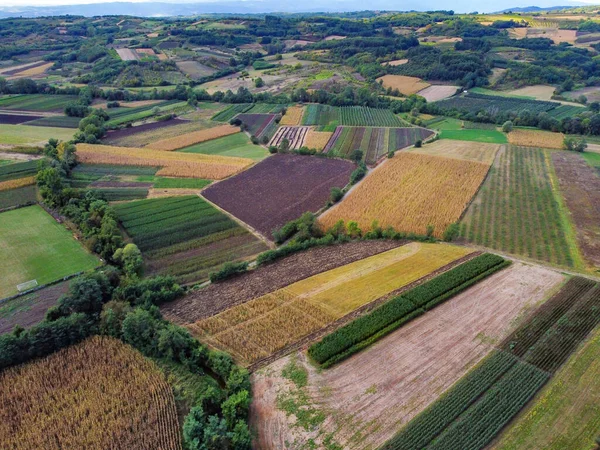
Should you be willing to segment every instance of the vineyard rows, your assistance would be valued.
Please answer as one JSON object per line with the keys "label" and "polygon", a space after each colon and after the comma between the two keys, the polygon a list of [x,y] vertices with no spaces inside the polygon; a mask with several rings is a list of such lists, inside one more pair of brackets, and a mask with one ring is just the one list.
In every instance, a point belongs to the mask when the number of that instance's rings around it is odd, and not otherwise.
{"label": "vineyard rows", "polygon": [[497,114],[515,112],[513,111],[528,110],[534,114],[551,111],[553,109],[561,106],[561,104],[556,102],[542,101],[524,99],[472,93],[454,97],[436,103],[443,111],[448,112],[455,110],[466,113],[475,113],[483,111],[493,116]]}
{"label": "vineyard rows", "polygon": [[310,104],[305,107],[305,111],[302,120],[302,125],[313,125],[330,126],[334,125],[357,126],[394,127],[402,127],[402,122],[390,110],[356,106],[335,107],[326,105],[316,104]]}
{"label": "vineyard rows", "polygon": [[289,143],[289,149],[298,149],[304,146],[305,139],[311,127],[302,126],[298,127],[286,126],[281,126],[277,131],[271,140],[269,145],[274,146],[279,146],[283,139],[287,139]]}
{"label": "vineyard rows", "polygon": [[3,182],[19,178],[34,176],[36,174],[39,160],[30,160],[32,161],[21,162],[0,166],[0,182]]}

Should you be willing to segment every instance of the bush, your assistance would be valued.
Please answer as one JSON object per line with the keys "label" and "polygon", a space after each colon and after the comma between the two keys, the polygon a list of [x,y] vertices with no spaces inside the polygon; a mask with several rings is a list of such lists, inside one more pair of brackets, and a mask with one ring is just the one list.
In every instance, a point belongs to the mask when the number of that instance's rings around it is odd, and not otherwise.
{"label": "bush", "polygon": [[251,135],[250,139],[251,139],[252,144],[257,145],[259,144],[259,140],[258,139],[255,135]]}
{"label": "bush", "polygon": [[422,142],[423,144],[422,139],[421,141],[420,139],[416,141],[414,145],[415,148],[421,148],[422,146]]}
{"label": "bush", "polygon": [[344,194],[342,190],[341,189],[337,187],[333,187],[331,190],[330,194],[330,198],[331,202],[336,203],[343,198]]}
{"label": "bush", "polygon": [[350,184],[354,185],[355,184],[359,181],[365,176],[367,172],[367,168],[365,164],[364,163],[360,163],[358,167],[351,173],[350,180]]}
{"label": "bush", "polygon": [[268,153],[274,154],[278,152],[278,148],[275,146],[269,146],[268,151],[270,152]]}
{"label": "bush", "polygon": [[221,269],[216,272],[210,273],[209,277],[211,282],[222,281],[246,272],[248,269],[248,262],[228,262],[223,265]]}
{"label": "bush", "polygon": [[444,232],[443,236],[443,240],[446,242],[450,242],[455,239],[459,236],[460,228],[458,223],[452,223],[454,224],[450,224]]}

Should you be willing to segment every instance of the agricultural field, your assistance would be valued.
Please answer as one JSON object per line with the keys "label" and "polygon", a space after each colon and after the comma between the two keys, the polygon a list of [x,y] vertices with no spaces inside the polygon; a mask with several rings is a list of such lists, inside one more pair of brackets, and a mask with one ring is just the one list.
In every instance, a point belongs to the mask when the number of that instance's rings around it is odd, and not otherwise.
{"label": "agricultural field", "polygon": [[77,144],[77,151],[78,157],[81,163],[121,165],[140,167],[162,167],[156,174],[162,176],[216,179],[226,178],[241,171],[253,163],[251,159],[227,157],[216,155],[207,155],[196,153],[168,152],[143,148],[135,148],[88,144]]}
{"label": "agricultural field", "polygon": [[28,126],[55,127],[60,128],[78,128],[79,123],[81,119],[77,117],[64,116],[60,115],[51,115],[27,122]]}
{"label": "agricultural field", "polygon": [[402,95],[409,96],[427,88],[431,85],[417,77],[415,77],[400,75],[391,75],[387,74],[377,79],[383,86],[385,88],[397,89]]}
{"label": "agricultural field", "polygon": [[468,93],[438,102],[437,105],[446,111],[450,111],[455,110],[468,113],[476,113],[479,111],[484,111],[491,114],[512,112],[526,109],[533,113],[549,112],[551,110],[560,106],[558,102],[540,101],[509,97],[472,93]]}
{"label": "agricultural field", "polygon": [[383,228],[391,226],[399,231],[425,234],[428,226],[433,226],[435,236],[441,236],[449,225],[458,221],[485,178],[490,166],[484,163],[424,155],[408,152],[400,152],[376,168],[355,188],[344,197],[340,203],[331,208],[318,218],[318,222],[323,229],[328,229],[340,220],[348,221],[355,220],[363,231],[368,231],[376,219]]}
{"label": "agricultural field", "polygon": [[234,104],[221,111],[212,117],[212,120],[220,122],[228,122],[236,116],[241,113],[243,113],[251,109],[254,106],[251,104]]}
{"label": "agricultural field", "polygon": [[304,108],[296,105],[288,108],[284,116],[282,116],[280,123],[282,125],[290,125],[295,126],[300,125],[304,111]]}
{"label": "agricultural field", "polygon": [[0,191],[0,211],[18,206],[30,205],[37,201],[37,187],[33,185],[23,187],[4,191]]}
{"label": "agricultural field", "polygon": [[[496,342],[502,340],[542,301],[557,290],[565,278],[558,273],[536,266],[513,263],[511,267],[496,273],[401,327],[361,352],[326,370],[317,370],[302,351],[277,361],[253,374],[254,398],[251,409],[252,421],[258,432],[256,443],[261,449],[285,448],[287,442],[293,442],[299,448],[313,440],[318,443],[329,442],[351,449],[378,448],[394,435],[400,428],[433,402],[489,353]],[[304,373],[305,386],[295,384],[289,373]]]}
{"label": "agricultural field", "polygon": [[33,121],[44,118],[43,116],[37,115],[33,115],[32,113],[24,114],[17,114],[12,112],[10,113],[0,113],[0,124],[16,125]]}
{"label": "agricultural field", "polygon": [[159,198],[118,204],[114,206],[120,223],[126,232],[140,248],[145,259],[147,275],[173,275],[180,283],[190,283],[205,280],[211,272],[216,271],[224,262],[239,261],[251,257],[267,249],[266,245],[234,221],[199,197],[194,195],[188,196]]}
{"label": "agricultural field", "polygon": [[438,85],[433,85],[418,91],[418,95],[425,98],[429,102],[434,102],[448,98],[456,94],[459,88],[458,86]]}
{"label": "agricultural field", "polygon": [[146,148],[155,150],[170,151],[181,149],[204,142],[209,141],[234,134],[239,133],[239,128],[229,125],[223,125],[181,135],[176,137],[168,138],[153,142],[147,145]]}
{"label": "agricultural field", "polygon": [[188,325],[190,331],[210,343],[229,352],[245,364],[252,364],[264,359],[350,313],[407,285],[467,255],[472,250],[446,245],[411,243],[383,253],[310,277],[201,321]]}
{"label": "agricultural field", "polygon": [[158,367],[135,350],[115,339],[104,337],[93,337],[81,343],[59,351],[45,358],[6,370],[0,374],[0,383],[11,388],[1,390],[0,397],[3,407],[0,413],[0,438],[4,445],[15,449],[108,448],[153,449],[178,450],[182,448],[175,401],[171,387]]}
{"label": "agricultural field", "polygon": [[581,113],[585,111],[584,107],[561,104],[562,105],[549,111],[549,116],[558,120],[561,120]]}
{"label": "agricultural field", "polygon": [[562,149],[563,147],[564,135],[561,133],[556,133],[548,131],[524,129],[515,129],[508,134],[508,140],[510,144],[518,146],[543,148]]}
{"label": "agricultural field", "polygon": [[33,159],[32,160],[20,162],[12,160],[10,164],[2,165],[0,167],[0,183],[6,182],[11,180],[20,179],[25,177],[29,178],[34,176],[36,174],[39,162],[39,160]]}
{"label": "agricultural field", "polygon": [[38,285],[43,285],[78,272],[92,269],[100,265],[98,258],[87,252],[65,227],[58,223],[39,206],[30,206],[1,213],[0,218],[0,270],[3,275],[0,284],[0,299],[18,293],[17,285],[36,279]]}
{"label": "agricultural field", "polygon": [[463,160],[480,162],[492,165],[500,145],[484,143],[475,143],[466,141],[450,140],[441,139],[443,140],[437,140],[420,148],[413,148],[408,151],[431,156],[437,156]]}
{"label": "agricultural field", "polygon": [[325,149],[325,153],[332,154],[340,157],[351,158],[355,150],[362,150],[364,161],[369,164],[374,164],[381,158],[391,152],[413,145],[418,140],[424,140],[431,136],[433,132],[424,128],[417,127],[411,128],[384,128],[362,127],[337,127],[335,133]]}
{"label": "agricultural field", "polygon": [[311,128],[306,135],[304,142],[304,145],[310,149],[314,149],[318,151],[321,151],[325,149],[334,133],[326,131],[317,131]]}
{"label": "agricultural field", "polygon": [[187,103],[176,100],[168,100],[161,103],[135,107],[124,107],[114,108],[107,111],[109,115],[109,119],[106,123],[106,128],[116,128],[125,124],[143,120],[154,116],[177,110],[183,111],[191,109]]}
{"label": "agricultural field", "polygon": [[49,112],[53,111],[62,112],[69,103],[77,100],[77,96],[67,95],[24,94],[22,95],[4,96],[0,96],[0,109],[29,111],[42,112]]}
{"label": "agricultural field", "polygon": [[278,154],[266,159],[240,174],[209,187],[203,192],[203,196],[260,232],[270,239],[274,230],[279,228],[289,221],[297,218],[307,211],[315,212],[324,207],[329,198],[331,187],[344,188],[355,166],[351,162],[300,155]]}
{"label": "agricultural field", "polygon": [[7,145],[32,145],[43,146],[48,140],[50,136],[60,140],[65,141],[71,140],[75,132],[74,129],[55,127],[32,126],[26,125],[12,125],[0,124],[0,144]]}
{"label": "agricultural field", "polygon": [[475,142],[500,144],[507,143],[509,141],[504,133],[501,132],[494,129],[462,129],[458,130],[443,130],[440,134],[440,138],[443,139]]}
{"label": "agricultural field", "polygon": [[[285,138],[289,143],[289,149],[298,149],[307,145],[305,143],[307,137],[312,128],[307,126],[280,126],[269,143],[270,146],[279,146]],[[313,146],[308,148],[314,148]]]}
{"label": "agricultural field", "polygon": [[558,180],[561,193],[564,197],[565,202],[576,229],[577,242],[585,260],[590,267],[596,269],[600,268],[600,178],[595,170],[587,164],[581,155],[569,152],[553,152],[552,159]]}
{"label": "agricultural field", "polygon": [[6,191],[14,189],[22,188],[22,187],[34,185],[36,183],[34,176],[21,178],[0,182],[0,191]]}
{"label": "agricultural field", "polygon": [[242,121],[243,124],[247,125],[249,133],[259,138],[264,135],[270,136],[274,130],[272,125],[275,125],[275,121],[276,115],[272,114],[257,114],[244,113],[236,115],[236,118]]}
{"label": "agricultural field", "polygon": [[196,61],[181,61],[176,63],[179,70],[190,77],[192,79],[199,79],[211,75],[217,71],[210,67],[200,63]]}
{"label": "agricultural field", "polygon": [[389,110],[355,106],[339,107],[317,104],[309,104],[305,106],[305,111],[302,120],[302,125],[314,125],[330,127],[334,127],[339,125],[354,126],[402,127],[402,122]]}
{"label": "agricultural field", "polygon": [[577,266],[579,257],[576,243],[572,237],[573,231],[565,212],[561,206],[554,190],[551,175],[552,168],[549,156],[544,150],[509,146],[500,149],[496,164],[492,168],[484,184],[468,210],[461,223],[461,236],[467,241],[506,252],[569,267]]}
{"label": "agricultural field", "polygon": [[193,145],[180,149],[181,152],[188,153],[198,153],[210,155],[216,155],[232,157],[238,157],[251,159],[256,161],[264,159],[270,153],[261,146],[252,144],[250,140],[245,133],[238,132],[234,134],[198,144]]}
{"label": "agricultural field", "polygon": [[158,140],[169,138],[174,138],[181,135],[210,128],[215,123],[209,123],[204,120],[199,120],[195,121],[189,120],[172,119],[168,121],[150,122],[135,126],[116,130],[109,130],[102,140],[103,143],[127,147],[142,147]]}

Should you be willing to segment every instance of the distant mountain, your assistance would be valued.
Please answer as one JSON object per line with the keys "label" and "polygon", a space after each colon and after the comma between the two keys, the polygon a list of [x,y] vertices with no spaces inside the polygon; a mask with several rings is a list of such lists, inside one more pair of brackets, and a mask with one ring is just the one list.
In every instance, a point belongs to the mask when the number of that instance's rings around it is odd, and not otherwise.
{"label": "distant mountain", "polygon": [[579,6],[583,6],[583,3],[574,3],[568,6],[561,6],[543,7],[533,6],[521,7],[509,8],[498,12],[501,13],[513,12],[516,13],[526,13],[541,12],[559,10],[563,10],[575,8]]}

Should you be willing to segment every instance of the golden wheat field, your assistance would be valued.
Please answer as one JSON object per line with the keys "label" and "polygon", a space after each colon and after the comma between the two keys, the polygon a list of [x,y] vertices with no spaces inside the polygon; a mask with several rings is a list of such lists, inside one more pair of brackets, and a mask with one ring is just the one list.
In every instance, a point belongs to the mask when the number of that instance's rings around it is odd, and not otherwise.
{"label": "golden wheat field", "polygon": [[399,75],[385,75],[376,79],[378,81],[382,80],[383,87],[388,88],[397,89],[404,95],[408,96],[416,93],[428,87],[429,83],[423,81],[419,78],[415,77]]}
{"label": "golden wheat field", "polygon": [[563,149],[564,134],[560,133],[556,133],[548,131],[520,129],[516,129],[508,133],[508,140],[510,144],[519,146],[538,147],[544,148]]}
{"label": "golden wheat field", "polygon": [[146,166],[163,167],[157,172],[157,176],[164,176],[211,179],[222,179],[239,172],[254,163],[251,159],[224,156],[174,152],[167,152],[145,148],[117,147],[113,146],[89,144],[77,144],[77,153],[79,161],[84,163],[101,164],[112,164],[136,166]]}
{"label": "golden wheat field", "polygon": [[241,130],[237,127],[228,124],[193,132],[170,138],[164,139],[148,144],[145,148],[157,150],[168,151],[176,150],[196,144],[237,133]]}
{"label": "golden wheat field", "polygon": [[295,126],[300,125],[304,110],[304,108],[296,105],[288,108],[285,115],[282,116],[280,123],[282,125],[288,125]]}
{"label": "golden wheat field", "polygon": [[321,151],[326,145],[330,139],[333,134],[332,132],[319,132],[312,129],[307,132],[304,143],[304,146],[310,149],[315,149]]}
{"label": "golden wheat field", "polygon": [[410,152],[400,152],[380,165],[357,186],[345,196],[341,202],[324,213],[318,220],[321,227],[327,230],[339,220],[350,221],[357,221],[363,231],[369,230],[374,220],[378,221],[380,226],[385,227],[391,226],[399,231],[425,234],[428,225],[434,226],[434,235],[440,237],[449,225],[458,221],[467,206],[483,181],[490,166],[484,163],[418,154]]}
{"label": "golden wheat field", "polygon": [[28,177],[0,182],[0,191],[10,190],[21,187],[35,184],[35,176],[30,176],[32,177]]}
{"label": "golden wheat field", "polygon": [[245,364],[251,364],[297,341],[355,310],[410,283],[471,252],[466,248],[442,244],[412,243],[339,267],[292,284],[284,288],[195,323],[188,326],[191,332],[217,347],[232,353],[239,360]]}
{"label": "golden wheat field", "polygon": [[412,148],[408,151],[415,153],[433,156],[439,156],[462,160],[482,162],[491,165],[501,145],[497,144],[475,142],[454,140],[442,139],[428,144],[420,148]]}
{"label": "golden wheat field", "polygon": [[156,365],[132,348],[113,338],[97,336],[36,361],[0,372],[0,437],[1,447],[17,450],[46,449],[102,449],[177,450],[182,448],[176,407],[172,389]]}
{"label": "golden wheat field", "polygon": [[46,72],[46,70],[47,70],[55,64],[51,62],[48,63],[40,66],[39,66],[26,69],[15,74],[13,77],[26,77],[40,75]]}

